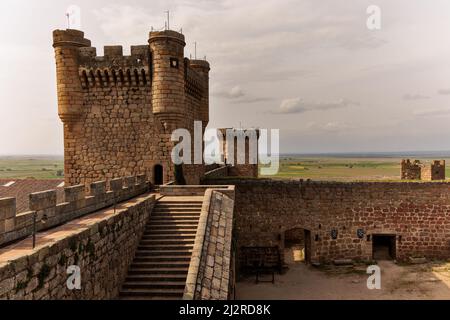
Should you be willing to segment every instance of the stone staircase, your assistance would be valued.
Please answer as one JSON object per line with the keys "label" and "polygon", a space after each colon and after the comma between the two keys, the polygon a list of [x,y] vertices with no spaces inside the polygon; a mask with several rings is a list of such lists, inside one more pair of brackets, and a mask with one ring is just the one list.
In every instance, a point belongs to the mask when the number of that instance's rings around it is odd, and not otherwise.
{"label": "stone staircase", "polygon": [[152,299],[181,299],[183,295],[189,266],[201,211],[203,197],[194,196],[190,197],[164,197],[157,201],[139,244],[133,261],[129,268],[128,273],[119,295],[119,299],[137,299],[141,300]]}

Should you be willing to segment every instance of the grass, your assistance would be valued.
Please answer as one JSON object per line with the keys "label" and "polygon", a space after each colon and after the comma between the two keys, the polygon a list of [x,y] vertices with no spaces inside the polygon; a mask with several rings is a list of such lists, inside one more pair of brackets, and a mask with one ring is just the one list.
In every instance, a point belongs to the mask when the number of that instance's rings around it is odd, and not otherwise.
{"label": "grass", "polygon": [[[279,172],[275,175],[266,177],[286,179],[291,178],[318,180],[349,181],[375,181],[379,180],[386,181],[400,181],[400,176],[401,158],[363,158],[323,157],[311,158],[299,156],[285,156],[280,158],[280,165]],[[446,167],[446,176],[450,175],[450,168]]]}
{"label": "grass", "polygon": [[44,179],[63,179],[63,176],[57,174],[63,174],[64,165],[62,157],[50,156],[0,156],[0,179],[23,179],[27,178]]}
{"label": "grass", "polygon": [[[288,179],[292,178],[299,179],[325,180],[340,181],[400,181],[400,168],[401,158],[388,157],[384,158],[380,157],[376,158],[329,157],[325,156],[319,157],[305,157],[300,156],[282,156],[280,159],[280,168],[278,173],[273,176],[259,176],[269,178]],[[44,179],[62,179],[64,176],[58,176],[58,172],[62,174],[64,165],[63,161],[63,157],[53,156],[0,156],[0,179],[23,179],[27,178]],[[450,178],[450,166],[446,167],[446,176]],[[445,163],[450,164],[449,158]]]}

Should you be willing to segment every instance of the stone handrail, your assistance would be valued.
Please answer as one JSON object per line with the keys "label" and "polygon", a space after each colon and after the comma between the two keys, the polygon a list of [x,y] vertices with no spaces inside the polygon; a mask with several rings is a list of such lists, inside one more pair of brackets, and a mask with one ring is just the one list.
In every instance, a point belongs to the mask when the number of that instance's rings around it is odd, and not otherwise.
{"label": "stone handrail", "polygon": [[[204,300],[215,299],[227,300],[229,296],[229,285],[232,280],[230,276],[230,270],[232,270],[231,251],[233,220],[233,214],[235,186],[192,186],[198,189],[201,187],[204,191],[204,198],[190,264],[187,277],[183,300],[189,300],[200,299]],[[215,229],[215,239],[212,238],[211,229]],[[220,273],[220,283],[218,283],[219,279],[212,277]],[[219,245],[221,250],[216,250]]]}

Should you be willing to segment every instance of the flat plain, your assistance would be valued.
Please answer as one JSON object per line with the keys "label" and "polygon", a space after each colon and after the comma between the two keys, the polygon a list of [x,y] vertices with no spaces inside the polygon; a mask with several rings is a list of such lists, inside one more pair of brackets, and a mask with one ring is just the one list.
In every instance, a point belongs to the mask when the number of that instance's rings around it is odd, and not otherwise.
{"label": "flat plain", "polygon": [[[337,156],[314,156],[291,155],[280,157],[280,165],[278,173],[272,176],[260,176],[281,179],[303,179],[341,181],[396,181],[400,180],[400,164],[403,157]],[[63,178],[64,161],[62,156],[51,156],[41,155],[21,156],[0,156],[0,179],[23,179],[27,178],[44,179],[59,179]],[[450,158],[442,158],[446,160],[446,176],[450,178]],[[425,163],[433,160],[431,158],[423,158],[417,157]]]}
{"label": "flat plain", "polygon": [[0,156],[0,179],[24,179],[28,178],[43,179],[59,179],[63,178],[64,161],[62,156],[33,155],[31,156]]}
{"label": "flat plain", "polygon": [[[363,156],[359,157],[351,156],[314,156],[314,157],[298,155],[280,156],[280,167],[277,174],[269,177],[283,179],[303,179],[320,180],[343,181],[396,181],[400,180],[400,173],[402,157],[379,157]],[[449,159],[442,158],[446,161],[446,176],[449,177],[450,171],[449,164]],[[424,163],[432,161],[432,158],[418,158]]]}

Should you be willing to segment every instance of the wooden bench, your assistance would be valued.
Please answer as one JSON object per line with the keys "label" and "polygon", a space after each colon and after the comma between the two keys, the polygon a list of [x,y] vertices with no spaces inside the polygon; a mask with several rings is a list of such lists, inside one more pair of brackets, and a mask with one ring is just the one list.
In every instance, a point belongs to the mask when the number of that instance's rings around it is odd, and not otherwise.
{"label": "wooden bench", "polygon": [[[277,246],[271,247],[264,247],[261,246],[257,247],[241,247],[240,250],[241,259],[242,263],[241,268],[244,273],[256,273],[256,283],[263,282],[270,282],[274,283],[275,279],[275,272],[281,274],[282,266],[280,251]],[[268,281],[260,281],[259,278],[260,274],[272,274],[272,280]]]}

